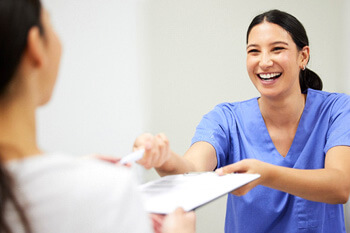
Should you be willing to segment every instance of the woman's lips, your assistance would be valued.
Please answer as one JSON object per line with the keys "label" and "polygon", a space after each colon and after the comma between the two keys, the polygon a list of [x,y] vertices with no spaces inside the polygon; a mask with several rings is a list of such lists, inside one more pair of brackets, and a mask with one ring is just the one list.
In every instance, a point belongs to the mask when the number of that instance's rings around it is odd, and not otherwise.
{"label": "woman's lips", "polygon": [[273,73],[265,73],[257,74],[257,75],[261,80],[266,81],[272,81],[278,78],[283,74],[279,72],[275,72]]}

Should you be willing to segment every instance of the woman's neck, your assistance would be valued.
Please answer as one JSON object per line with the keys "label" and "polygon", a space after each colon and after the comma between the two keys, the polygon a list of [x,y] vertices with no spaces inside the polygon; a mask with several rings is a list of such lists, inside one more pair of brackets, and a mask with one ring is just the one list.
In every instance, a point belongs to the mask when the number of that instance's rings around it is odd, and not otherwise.
{"label": "woman's neck", "polygon": [[264,119],[266,124],[277,127],[285,127],[294,126],[299,123],[299,121],[304,109],[306,98],[306,94],[299,93],[283,98],[266,98],[262,97],[258,100],[261,113]]}
{"label": "woman's neck", "polygon": [[34,155],[41,153],[37,145],[36,138],[35,111],[35,107],[22,104],[8,104],[1,102],[0,103],[0,155],[4,161],[22,158]]}

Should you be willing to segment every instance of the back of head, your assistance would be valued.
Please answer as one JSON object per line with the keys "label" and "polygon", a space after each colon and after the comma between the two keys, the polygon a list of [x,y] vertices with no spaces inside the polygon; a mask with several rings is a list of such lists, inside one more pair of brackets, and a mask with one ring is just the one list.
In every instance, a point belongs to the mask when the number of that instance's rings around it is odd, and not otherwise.
{"label": "back of head", "polygon": [[[257,25],[266,21],[270,23],[277,24],[289,33],[297,47],[300,52],[305,46],[309,46],[309,42],[306,31],[300,21],[293,16],[285,12],[277,10],[271,10],[256,16],[252,21],[248,28],[246,38],[246,42],[248,43],[249,34],[253,27]],[[314,72],[307,68],[303,69],[305,70],[301,70],[299,76],[301,91],[304,92],[309,88],[317,90],[322,90],[322,85],[323,87],[322,81],[318,75]]]}
{"label": "back of head", "polygon": [[13,77],[20,62],[21,57],[26,47],[27,39],[27,35],[31,27],[38,26],[42,30],[40,18],[41,12],[41,5],[39,0],[0,0],[0,76],[0,96],[4,93],[8,85]]}
{"label": "back of head", "polygon": [[[30,29],[34,26],[38,26],[42,33],[41,18],[41,5],[40,0],[0,0],[0,98],[3,96],[15,74],[27,45],[27,36]],[[21,205],[16,197],[16,193],[14,191],[14,181],[12,176],[8,172],[3,163],[2,157],[0,154],[0,233],[11,233],[11,227],[6,221],[5,204],[9,202],[15,209],[26,233],[31,232],[28,220]]]}

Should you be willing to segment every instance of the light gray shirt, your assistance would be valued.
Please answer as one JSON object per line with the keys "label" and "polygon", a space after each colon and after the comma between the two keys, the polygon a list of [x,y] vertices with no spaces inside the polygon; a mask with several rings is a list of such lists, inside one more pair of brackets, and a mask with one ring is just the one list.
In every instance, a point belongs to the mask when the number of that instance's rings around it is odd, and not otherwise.
{"label": "light gray shirt", "polygon": [[[17,182],[16,190],[29,218],[33,231],[37,233],[105,233],[115,232],[126,233],[130,232],[135,233],[139,232],[145,233],[152,232],[149,218],[143,208],[137,188],[137,183],[132,173],[128,168],[116,166],[105,162],[85,159],[79,159],[61,154],[47,154],[7,163],[8,168],[15,178]],[[11,205],[7,206],[6,216],[14,232],[21,232],[18,219]]]}

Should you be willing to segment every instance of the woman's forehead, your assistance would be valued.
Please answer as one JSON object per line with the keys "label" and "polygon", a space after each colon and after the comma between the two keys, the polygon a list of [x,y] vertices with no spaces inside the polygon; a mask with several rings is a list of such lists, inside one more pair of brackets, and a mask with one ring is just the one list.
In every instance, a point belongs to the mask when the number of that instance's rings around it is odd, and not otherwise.
{"label": "woman's forehead", "polygon": [[292,38],[288,32],[283,28],[280,26],[276,24],[265,21],[261,23],[254,26],[251,30],[248,36],[248,45],[253,43],[253,44],[264,41],[270,41],[268,42],[278,41],[282,41],[286,42],[292,40]]}

